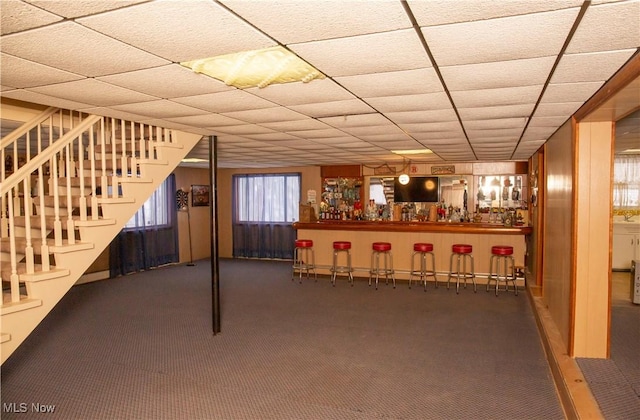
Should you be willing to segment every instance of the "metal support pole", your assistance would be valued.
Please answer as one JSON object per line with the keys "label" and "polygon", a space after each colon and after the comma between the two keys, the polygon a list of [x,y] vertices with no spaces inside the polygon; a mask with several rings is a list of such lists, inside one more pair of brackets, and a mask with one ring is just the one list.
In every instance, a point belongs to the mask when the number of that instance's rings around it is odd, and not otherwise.
{"label": "metal support pole", "polygon": [[218,235],[218,227],[217,172],[217,136],[209,136],[209,160],[210,198],[211,244],[211,262],[212,284],[212,320],[213,334],[215,335],[221,332],[219,279],[219,258]]}

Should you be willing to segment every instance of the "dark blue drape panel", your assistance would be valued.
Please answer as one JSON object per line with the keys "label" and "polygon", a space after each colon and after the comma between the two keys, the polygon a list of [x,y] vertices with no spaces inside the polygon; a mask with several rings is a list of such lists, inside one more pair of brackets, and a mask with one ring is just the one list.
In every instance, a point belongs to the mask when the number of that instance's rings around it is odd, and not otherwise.
{"label": "dark blue drape panel", "polygon": [[110,276],[114,277],[148,269],[171,263],[179,262],[178,236],[175,200],[176,190],[175,175],[171,174],[165,181],[167,185],[167,203],[161,203],[167,206],[169,223],[167,225],[124,229],[115,238],[110,245]]}
{"label": "dark blue drape panel", "polygon": [[233,257],[260,258],[266,258],[289,259],[293,258],[293,253],[295,238],[295,231],[291,223],[269,223],[262,222],[258,223],[237,223],[233,225]]}

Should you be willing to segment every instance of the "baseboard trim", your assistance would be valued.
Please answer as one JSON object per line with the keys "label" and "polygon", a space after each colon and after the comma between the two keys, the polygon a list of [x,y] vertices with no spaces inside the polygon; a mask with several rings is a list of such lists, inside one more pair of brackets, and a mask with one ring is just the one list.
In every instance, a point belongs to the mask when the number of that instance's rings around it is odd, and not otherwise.
{"label": "baseboard trim", "polygon": [[100,271],[92,273],[87,273],[82,275],[75,284],[76,285],[92,282],[108,279],[110,277],[110,273],[109,270],[102,270],[104,271]]}

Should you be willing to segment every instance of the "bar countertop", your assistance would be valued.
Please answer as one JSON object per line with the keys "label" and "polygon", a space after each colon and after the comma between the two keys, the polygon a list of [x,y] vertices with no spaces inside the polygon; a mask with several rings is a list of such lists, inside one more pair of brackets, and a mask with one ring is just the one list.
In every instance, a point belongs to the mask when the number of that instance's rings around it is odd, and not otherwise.
{"label": "bar countertop", "polygon": [[532,233],[532,227],[528,226],[512,226],[508,227],[500,224],[490,223],[458,222],[432,222],[410,221],[370,221],[340,220],[321,220],[314,222],[295,222],[293,225],[294,229],[301,230],[338,230],[361,231],[394,232],[419,232],[452,233],[492,234],[509,235],[527,235]]}

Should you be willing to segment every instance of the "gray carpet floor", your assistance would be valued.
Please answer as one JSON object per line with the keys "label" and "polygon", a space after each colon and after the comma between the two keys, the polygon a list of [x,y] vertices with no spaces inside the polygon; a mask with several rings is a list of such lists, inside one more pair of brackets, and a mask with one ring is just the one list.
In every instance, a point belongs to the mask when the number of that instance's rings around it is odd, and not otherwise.
{"label": "gray carpet floor", "polygon": [[577,363],[584,375],[601,410],[606,419],[615,420],[640,419],[640,306],[630,302],[614,301],[612,305],[611,336],[611,359],[576,358]]}
{"label": "gray carpet floor", "polygon": [[[289,262],[240,260],[222,260],[221,267],[222,334],[211,334],[210,261],[198,261],[195,267],[175,266],[74,287],[20,348],[2,365],[2,419],[375,419],[562,419],[562,413],[527,296],[502,293],[497,297],[481,288],[474,294],[471,287],[456,294],[454,290],[415,287],[409,290],[405,281],[395,288],[383,285],[376,291],[361,279],[352,287],[342,278],[334,288],[327,277],[314,281],[292,282]],[[36,413],[32,404],[54,405],[53,414]],[[11,409],[25,407],[25,414]]]}

